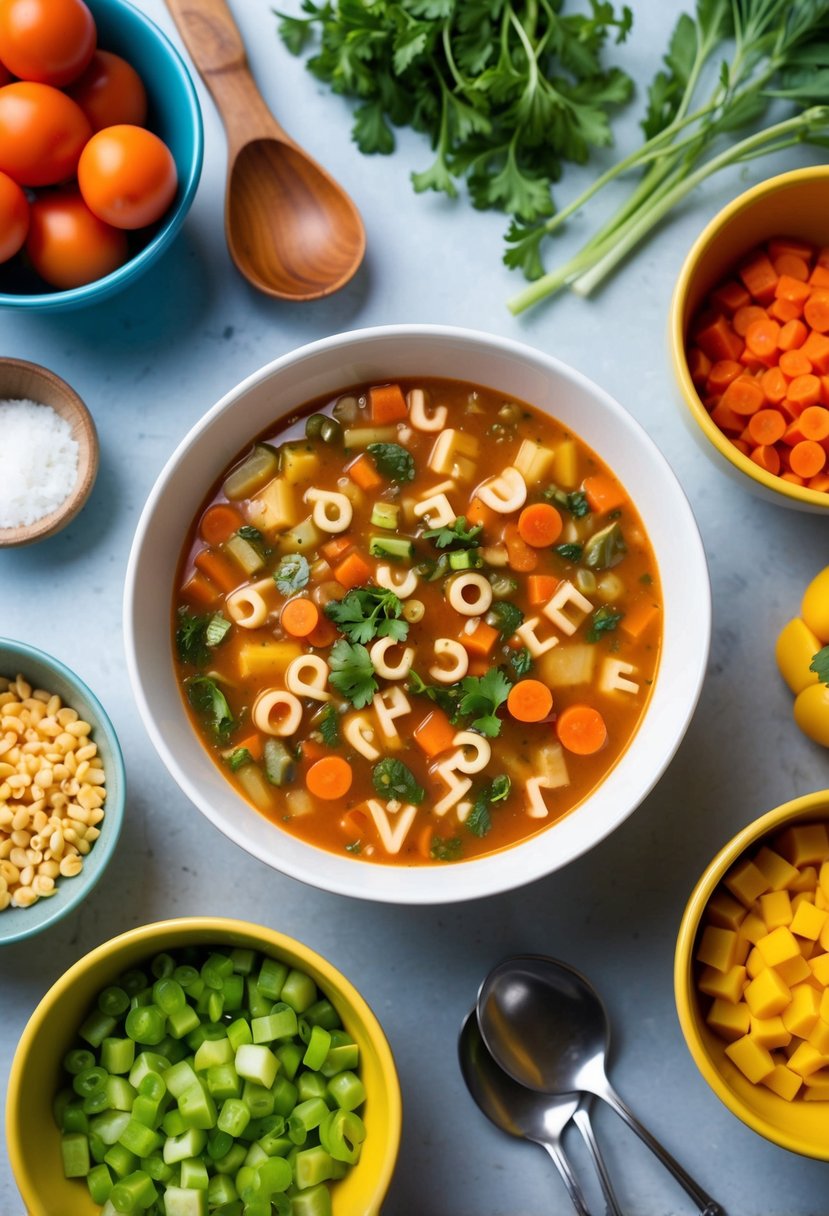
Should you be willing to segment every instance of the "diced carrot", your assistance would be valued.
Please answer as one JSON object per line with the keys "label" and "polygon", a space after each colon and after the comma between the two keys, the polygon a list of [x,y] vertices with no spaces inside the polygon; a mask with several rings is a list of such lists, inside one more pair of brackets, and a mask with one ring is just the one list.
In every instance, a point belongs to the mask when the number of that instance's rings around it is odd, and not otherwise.
{"label": "diced carrot", "polygon": [[742,352],[744,343],[741,338],[724,316],[719,316],[705,328],[698,331],[695,335],[696,343],[713,362],[722,359],[737,359]]}
{"label": "diced carrot", "polygon": [[333,623],[324,615],[320,615],[319,620],[312,632],[308,634],[305,640],[307,644],[315,648],[325,648],[333,644],[337,635],[337,630]]}
{"label": "diced carrot", "polygon": [[200,572],[196,572],[183,587],[181,593],[193,606],[206,607],[214,605],[219,596],[217,588]]}
{"label": "diced carrot", "polygon": [[374,386],[369,389],[369,404],[371,421],[376,424],[386,424],[403,420],[408,416],[408,409],[404,395],[398,383],[378,386]]}
{"label": "diced carrot", "polygon": [[829,409],[829,375],[824,375],[820,377],[821,381],[821,404]]}
{"label": "diced carrot", "polygon": [[825,288],[829,289],[829,267],[821,265],[817,265],[812,272],[809,281],[810,285],[814,288]]}
{"label": "diced carrot", "polygon": [[237,741],[234,746],[234,750],[239,750],[243,749],[247,750],[253,760],[257,761],[261,759],[263,754],[263,742],[261,734],[255,733],[245,738]]}
{"label": "diced carrot", "polygon": [[345,796],[352,784],[353,774],[351,765],[341,756],[327,755],[313,763],[304,776],[307,790],[317,798],[328,801],[335,801]]}
{"label": "diced carrot", "polygon": [[688,350],[686,358],[690,377],[697,388],[704,387],[712,366],[710,358],[698,347],[694,346]]}
{"label": "diced carrot", "polygon": [[507,702],[507,710],[515,720],[525,723],[535,723],[543,721],[549,714],[553,705],[553,697],[549,687],[537,679],[522,679],[513,685],[508,695]]}
{"label": "diced carrot", "polygon": [[426,859],[431,859],[431,852],[433,836],[433,829],[431,825],[427,823],[419,831],[416,838],[416,850],[418,855]]}
{"label": "diced carrot", "polygon": [[738,439],[732,439],[733,446],[744,455],[748,456],[750,452],[750,445],[742,439],[736,438]]}
{"label": "diced carrot", "polygon": [[642,596],[627,607],[618,627],[630,637],[634,639],[640,638],[650,624],[655,621],[659,613],[659,607],[648,597]]}
{"label": "diced carrot", "polygon": [[792,320],[802,317],[803,311],[803,303],[784,299],[776,299],[768,308],[768,315],[782,324],[785,324]]}
{"label": "diced carrot", "polygon": [[817,264],[823,267],[829,268],[829,246],[823,246],[817,252]]}
{"label": "diced carrot", "polygon": [[727,403],[721,401],[711,410],[710,417],[721,430],[738,434],[742,431],[745,425],[745,416],[736,413]]}
{"label": "diced carrot", "polygon": [[548,602],[552,597],[558,585],[560,580],[554,576],[530,574],[527,580],[527,597],[531,606],[539,606]]}
{"label": "diced carrot", "polygon": [[776,298],[803,304],[807,301],[812,290],[807,282],[785,274],[779,277],[774,293]]}
{"label": "diced carrot", "polygon": [[602,715],[592,706],[581,704],[575,704],[569,706],[558,714],[555,725],[557,737],[564,748],[572,753],[580,755],[588,755],[596,753],[607,743],[607,727]]}
{"label": "diced carrot", "polygon": [[768,315],[765,309],[753,304],[748,304],[738,309],[733,318],[733,327],[736,334],[744,338],[750,325],[759,320],[766,320]]}
{"label": "diced carrot", "polygon": [[823,470],[827,457],[825,449],[817,442],[810,440],[803,440],[795,445],[791,450],[789,459],[791,471],[806,479],[812,478]]}
{"label": "diced carrot", "polygon": [[790,277],[805,283],[809,277],[809,265],[808,260],[792,252],[785,252],[773,257],[773,264],[775,272],[781,277]]}
{"label": "diced carrot", "polygon": [[314,630],[320,621],[320,612],[316,604],[310,599],[303,597],[297,597],[288,601],[282,610],[280,617],[280,622],[285,632],[294,637],[301,638],[307,638]]}
{"label": "diced carrot", "polygon": [[451,725],[447,714],[437,706],[414,728],[413,735],[414,740],[425,754],[430,758],[438,755],[452,747],[457,728]]}
{"label": "diced carrot", "polygon": [[486,656],[490,654],[499,636],[499,631],[480,619],[472,632],[461,631],[458,638],[468,653],[480,656]]}
{"label": "diced carrot", "polygon": [[491,529],[500,516],[491,508],[485,505],[478,497],[474,497],[471,501],[466,512],[466,517],[467,525],[472,526],[481,525],[485,531]]}
{"label": "diced carrot", "polygon": [[766,471],[776,475],[780,470],[780,458],[776,448],[765,445],[758,445],[749,452],[749,457],[753,462]]}
{"label": "diced carrot", "polygon": [[806,484],[802,478],[788,470],[779,474],[780,478],[792,484],[803,486],[802,485]]}
{"label": "diced carrot", "polygon": [[346,588],[351,589],[365,584],[372,575],[372,568],[364,558],[356,551],[352,551],[337,565],[333,569],[334,575],[337,581]]}
{"label": "diced carrot", "polygon": [[360,488],[369,492],[379,489],[383,484],[383,480],[370,456],[364,452],[348,465],[345,470],[348,475]]}
{"label": "diced carrot", "polygon": [[829,290],[819,289],[812,291],[811,295],[804,305],[804,318],[811,328],[822,334],[829,331]]}
{"label": "diced carrot", "polygon": [[369,823],[368,817],[364,812],[357,808],[353,808],[345,812],[342,816],[339,822],[341,827],[345,832],[355,834],[358,838],[364,835],[368,827]]}
{"label": "diced carrot", "polygon": [[779,368],[790,380],[811,373],[812,369],[812,364],[802,349],[784,351],[780,356],[778,364]]}
{"label": "diced carrot", "polygon": [[707,394],[721,394],[732,380],[742,373],[743,369],[742,365],[734,360],[720,360],[712,365],[705,385]]}
{"label": "diced carrot", "polygon": [[765,397],[760,382],[748,376],[743,375],[731,383],[723,394],[721,405],[727,406],[737,414],[746,415],[753,414],[765,404]]}
{"label": "diced carrot", "polygon": [[[541,502],[528,505],[520,513],[518,520],[518,532],[522,539],[533,548],[547,548],[553,545],[560,535],[563,525],[561,514],[552,504]],[[587,481],[594,481],[595,477],[585,480],[585,492],[590,502],[591,494],[587,487]]]}
{"label": "diced carrot", "polygon": [[710,297],[714,305],[721,309],[729,315],[733,315],[739,308],[750,304],[751,300],[749,293],[744,286],[735,280],[728,280],[715,290]]}
{"label": "diced carrot", "polygon": [[780,324],[767,316],[765,319],[754,321],[749,327],[745,336],[746,346],[753,356],[763,358],[776,353],[778,346],[778,340],[781,330]]}
{"label": "diced carrot", "polygon": [[503,528],[502,538],[507,550],[509,567],[517,572],[529,573],[536,568],[538,561],[537,552],[523,540],[515,523],[509,523]]}
{"label": "diced carrot", "polygon": [[243,577],[238,566],[222,554],[210,548],[206,548],[199,552],[194,559],[194,563],[198,570],[225,593],[232,591],[239,585]]}
{"label": "diced carrot", "polygon": [[300,745],[301,756],[303,761],[311,763],[316,761],[329,754],[328,749],[320,742],[311,738],[305,738]]}
{"label": "diced carrot", "polygon": [[812,366],[811,370],[822,376],[829,373],[829,337],[815,331],[811,331],[800,349],[806,358],[808,358]]}
{"label": "diced carrot", "polygon": [[778,276],[771,262],[764,252],[759,251],[739,266],[738,276],[757,304],[768,305],[774,297],[775,291],[778,281]]}
{"label": "diced carrot", "polygon": [[775,409],[763,408],[750,417],[747,429],[751,440],[756,445],[774,445],[781,439],[787,428],[787,421],[781,412]]}
{"label": "diced carrot", "polygon": [[776,406],[785,398],[788,387],[788,382],[779,367],[772,367],[763,372],[760,378],[761,386],[769,403]]}
{"label": "diced carrot", "polygon": [[809,262],[815,257],[815,247],[806,241],[795,238],[778,236],[770,239],[768,243],[768,253],[773,260],[781,256],[789,255],[797,257]]}
{"label": "diced carrot", "polygon": [[805,438],[821,443],[829,438],[829,410],[819,405],[814,405],[805,408],[799,416],[797,423],[801,432]]}
{"label": "diced carrot", "polygon": [[229,503],[216,503],[209,507],[202,516],[199,525],[199,532],[202,537],[209,545],[217,546],[229,539],[245,522],[240,512]]}
{"label": "diced carrot", "polygon": [[805,374],[795,377],[789,384],[787,395],[787,400],[797,413],[810,406],[814,406],[819,403],[821,395],[821,382],[817,376],[810,374]]}
{"label": "diced carrot", "polygon": [[343,556],[354,544],[353,538],[346,535],[340,535],[320,546],[320,551],[329,563],[332,563]]}
{"label": "diced carrot", "polygon": [[809,331],[801,319],[793,319],[782,326],[778,339],[778,347],[781,351],[786,352],[801,348],[806,340]]}
{"label": "diced carrot", "polygon": [[602,474],[595,474],[584,479],[583,488],[589,504],[592,510],[598,513],[606,513],[624,505],[626,501],[626,494],[620,485],[612,478]]}
{"label": "diced carrot", "polygon": [[822,472],[809,479],[808,483],[808,488],[824,492],[829,492],[829,474]]}

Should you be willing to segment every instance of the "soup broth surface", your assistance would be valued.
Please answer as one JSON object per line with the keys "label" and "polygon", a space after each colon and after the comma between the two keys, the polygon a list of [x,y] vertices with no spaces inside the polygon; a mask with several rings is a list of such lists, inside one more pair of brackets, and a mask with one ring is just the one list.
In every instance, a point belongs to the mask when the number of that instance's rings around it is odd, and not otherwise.
{"label": "soup broth surface", "polygon": [[657,672],[663,602],[653,552],[634,502],[606,464],[575,435],[537,408],[475,384],[414,378],[389,385],[358,385],[278,423],[239,455],[207,497],[182,550],[173,607],[174,662],[193,727],[224,774],[253,806],[284,830],[320,847],[361,861],[418,865],[461,861],[508,847],[549,826],[581,804],[620,759],[640,723]]}

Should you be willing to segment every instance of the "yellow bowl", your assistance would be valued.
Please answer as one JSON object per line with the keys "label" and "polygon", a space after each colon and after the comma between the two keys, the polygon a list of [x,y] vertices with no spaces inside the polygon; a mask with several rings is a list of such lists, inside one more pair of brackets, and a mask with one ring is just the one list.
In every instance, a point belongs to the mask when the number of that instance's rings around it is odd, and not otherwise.
{"label": "yellow bowl", "polygon": [[694,978],[694,956],[700,923],[708,902],[724,875],[747,850],[752,850],[766,837],[795,822],[829,821],[829,793],[828,789],[792,800],[772,810],[746,827],[724,846],[705,870],[690,898],[682,918],[675,954],[674,979],[675,998],[681,1028],[696,1065],[713,1091],[729,1110],[760,1135],[788,1150],[829,1162],[829,1104],[822,1102],[786,1101],[762,1085],[754,1085],[736,1068],[725,1054],[725,1044],[706,1024]]}
{"label": "yellow bowl", "polygon": [[332,1185],[333,1216],[377,1216],[388,1188],[397,1157],[401,1131],[401,1096],[393,1057],[379,1022],[357,990],[328,962],[300,942],[265,927],[241,921],[212,917],[194,917],[142,925],[102,944],[74,964],[48,991],[26,1026],[13,1059],[6,1101],[6,1127],[10,1161],[28,1216],[97,1216],[101,1208],[93,1203],[82,1180],[65,1181],[61,1170],[60,1136],[51,1114],[52,1098],[61,1086],[61,1060],[76,1038],[77,1029],[99,990],[113,982],[116,976],[161,952],[194,945],[254,948],[307,972],[338,1010],[345,1028],[360,1045],[360,1072],[367,1094],[363,1116],[368,1132],[360,1160],[346,1177]]}
{"label": "yellow bowl", "polygon": [[670,314],[670,343],[674,369],[695,433],[719,467],[765,499],[788,507],[817,513],[829,511],[829,494],[792,484],[765,471],[740,452],[711,419],[690,376],[686,355],[686,340],[690,324],[708,293],[732,272],[742,257],[756,246],[777,235],[801,238],[819,245],[829,245],[829,165],[801,169],[768,179],[736,198],[708,224],[687,255],[674,290]]}

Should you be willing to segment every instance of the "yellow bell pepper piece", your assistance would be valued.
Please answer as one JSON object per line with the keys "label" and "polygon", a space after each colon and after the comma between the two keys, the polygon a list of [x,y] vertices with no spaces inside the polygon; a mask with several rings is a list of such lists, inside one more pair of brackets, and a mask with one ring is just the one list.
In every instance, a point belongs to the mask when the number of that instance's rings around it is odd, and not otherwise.
{"label": "yellow bell pepper piece", "polygon": [[829,685],[816,683],[808,686],[798,693],[794,703],[794,718],[797,725],[808,738],[825,747],[829,747]]}
{"label": "yellow bell pepper piece", "polygon": [[817,673],[810,670],[813,657],[821,647],[820,640],[802,619],[794,618],[785,625],[778,636],[775,648],[775,658],[781,674],[792,692],[796,695],[805,687],[818,681]]}
{"label": "yellow bell pepper piece", "polygon": [[829,567],[825,567],[810,583],[805,591],[801,606],[801,616],[807,625],[824,645],[829,643]]}

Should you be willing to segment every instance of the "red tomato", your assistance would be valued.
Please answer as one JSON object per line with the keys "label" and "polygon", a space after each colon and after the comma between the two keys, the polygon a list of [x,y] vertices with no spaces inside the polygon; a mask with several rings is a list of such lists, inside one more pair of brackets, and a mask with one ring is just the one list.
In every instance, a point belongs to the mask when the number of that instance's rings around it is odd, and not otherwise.
{"label": "red tomato", "polygon": [[143,128],[125,124],[106,128],[94,134],[83,149],[77,168],[78,183],[85,202],[99,218],[119,228],[130,229],[145,227],[161,217],[174,198],[177,186],[177,174],[174,160],[168,148],[157,136]]}
{"label": "red tomato", "polygon": [[51,285],[60,289],[68,289],[91,282],[110,273],[126,261],[128,254],[127,238],[123,232],[102,222],[90,211],[77,191],[70,189],[47,194],[35,200],[31,207],[31,219],[25,251],[38,274]]}
{"label": "red tomato", "polygon": [[96,27],[91,12],[83,0],[0,0],[0,58],[12,74],[24,79],[60,87],[76,79],[89,63],[96,46]]}
{"label": "red tomato", "polygon": [[0,172],[0,262],[5,262],[19,251],[25,240],[29,225],[29,205],[25,195],[20,186],[4,173]]}
{"label": "red tomato", "polygon": [[129,124],[140,126],[145,125],[147,110],[147,95],[143,84],[137,72],[122,58],[109,52],[97,50],[83,75],[66,92],[76,101],[89,120],[94,132],[115,124]]}
{"label": "red tomato", "polygon": [[58,183],[71,177],[75,172],[81,151],[92,133],[89,122],[77,104],[56,88],[44,84],[19,81],[0,88],[0,171],[5,172],[21,185],[33,187]]}

